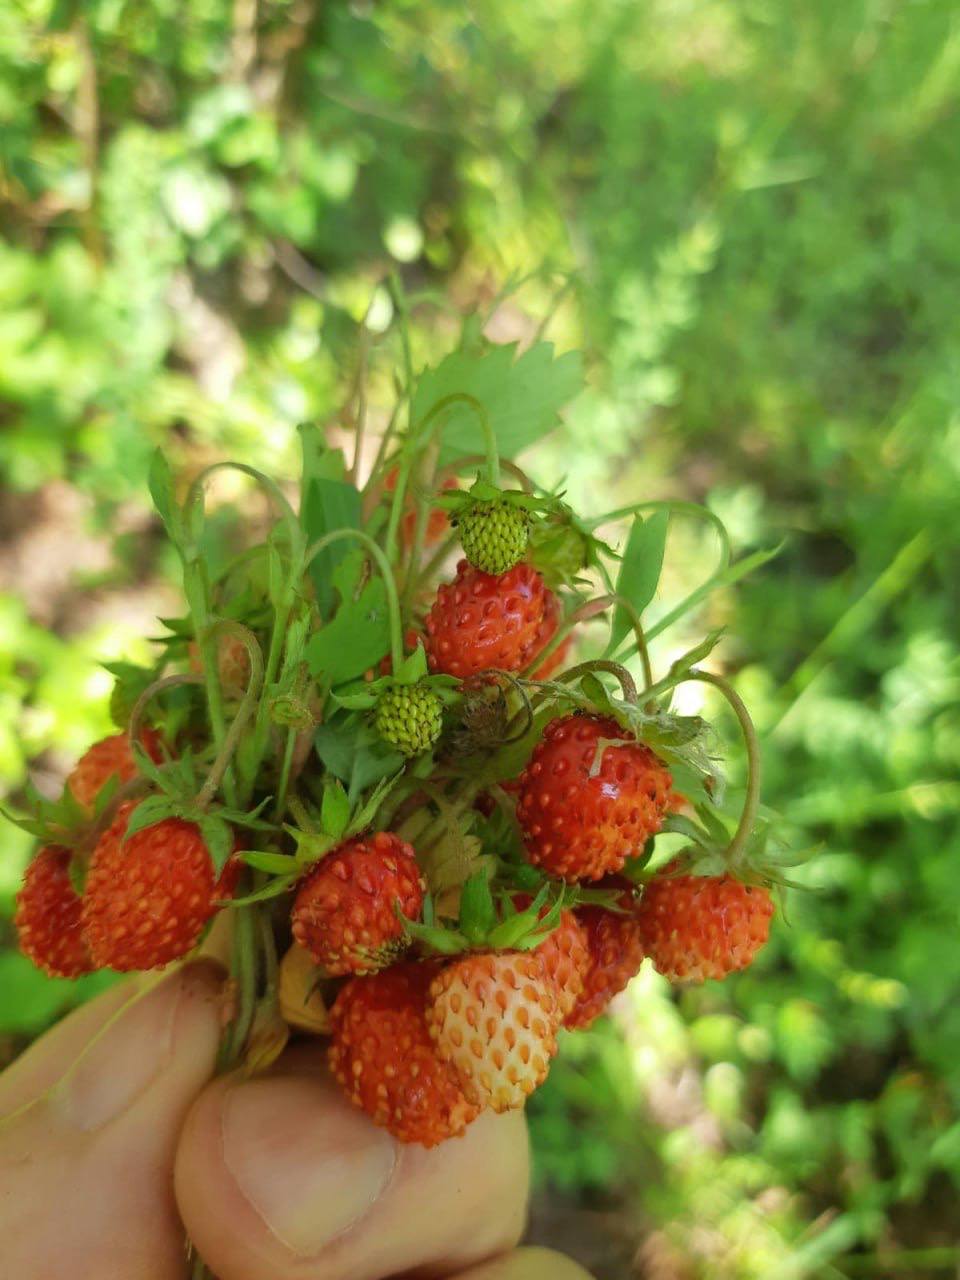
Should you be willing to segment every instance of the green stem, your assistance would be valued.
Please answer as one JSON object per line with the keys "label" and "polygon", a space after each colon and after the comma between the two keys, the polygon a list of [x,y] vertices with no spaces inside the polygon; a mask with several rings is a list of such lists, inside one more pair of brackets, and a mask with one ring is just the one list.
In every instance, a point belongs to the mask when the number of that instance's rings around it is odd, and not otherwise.
{"label": "green stem", "polygon": [[[425,538],[430,516],[430,504],[429,499],[418,495],[413,540],[406,570],[401,605],[404,612],[411,608],[416,589],[418,576],[416,570],[423,553]],[[432,492],[436,484],[436,468],[434,464],[429,480],[426,483],[426,487]]]}
{"label": "green stem", "polygon": [[[195,637],[200,653],[211,730],[215,746],[218,752],[222,750],[226,734],[226,724],[216,648],[210,635],[209,586],[205,566],[201,560],[193,560],[184,563],[184,589],[194,625]],[[232,775],[228,775],[226,782],[228,792],[232,792],[234,786]]]}
{"label": "green stem", "polygon": [[566,683],[592,671],[601,671],[614,675],[620,684],[625,701],[636,706],[639,696],[635,682],[627,669],[615,661],[603,659],[596,659],[579,664],[558,676],[558,681]]}
{"label": "green stem", "polygon": [[194,506],[203,503],[203,488],[210,476],[219,470],[233,470],[238,471],[252,478],[263,488],[279,507],[281,515],[287,525],[299,533],[299,520],[287,498],[274,480],[250,465],[233,461],[223,461],[212,464],[199,473],[190,486],[184,506],[187,522],[189,527],[190,513]]}
{"label": "green stem", "polygon": [[233,952],[231,970],[238,991],[238,1007],[236,1015],[221,1045],[220,1066],[221,1073],[239,1065],[255,1014],[257,992],[256,933],[256,904],[237,908],[235,914]]}
{"label": "green stem", "polygon": [[282,818],[286,807],[293,758],[299,732],[296,727],[289,727],[287,733],[283,755],[274,816],[278,823]]}
{"label": "green stem", "polygon": [[213,630],[234,636],[242,642],[248,655],[250,663],[250,675],[244,696],[206,779],[195,801],[196,807],[203,810],[211,803],[229,767],[246,726],[257,707],[260,693],[263,685],[264,667],[262,652],[254,634],[248,628],[237,622],[221,620],[214,624]]}
{"label": "green stem", "polygon": [[387,557],[393,563],[397,555],[397,535],[403,512],[409,475],[417,455],[430,441],[434,432],[443,425],[439,420],[439,415],[454,403],[464,404],[473,409],[477,417],[485,439],[488,480],[493,486],[500,487],[500,468],[498,448],[495,434],[486,411],[480,401],[467,393],[457,392],[444,397],[435,403],[419,425],[411,429],[411,442],[414,447],[407,450],[407,455],[400,464],[396,487],[394,491],[386,538]]}
{"label": "green stem", "polygon": [[309,548],[306,554],[303,567],[305,572],[315,557],[328,546],[337,541],[345,539],[353,539],[361,543],[375,561],[384,583],[387,596],[390,626],[391,654],[395,671],[403,661],[403,643],[402,618],[396,585],[389,561],[383,550],[368,534],[356,529],[338,529],[327,534]]}
{"label": "green stem", "polygon": [[452,533],[445,538],[427,563],[421,570],[416,579],[415,588],[418,588],[433,575],[448,556],[458,541],[456,533]]}
{"label": "green stem", "polygon": [[733,709],[742,730],[747,754],[747,777],[745,802],[737,828],[724,855],[728,863],[733,869],[742,860],[759,812],[761,784],[761,758],[759,742],[755,727],[743,700],[729,682],[721,676],[698,669],[692,669],[686,673],[683,680],[695,680],[711,685],[720,691]]}
{"label": "green stem", "polygon": [[[441,469],[440,476],[455,475],[462,471],[478,465],[483,465],[487,460],[485,455],[478,454],[464,456],[445,466]],[[525,493],[529,495],[533,495],[535,488],[533,481],[516,463],[505,459],[500,459],[500,471],[506,471],[516,479]]]}

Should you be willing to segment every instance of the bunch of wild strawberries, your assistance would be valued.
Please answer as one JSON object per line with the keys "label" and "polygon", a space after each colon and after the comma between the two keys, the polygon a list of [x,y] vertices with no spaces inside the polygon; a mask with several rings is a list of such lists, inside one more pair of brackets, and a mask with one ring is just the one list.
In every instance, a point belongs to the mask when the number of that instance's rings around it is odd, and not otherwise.
{"label": "bunch of wild strawberries", "polygon": [[[607,545],[556,496],[539,491],[513,466],[520,487],[503,488],[489,430],[486,474],[466,489],[457,479],[476,459],[436,466],[432,429],[456,408],[484,414],[473,397],[456,395],[387,445],[361,492],[334,449],[309,447],[299,515],[272,482],[258,475],[280,512],[265,540],[225,558],[206,535],[203,474],[183,494],[159,455],[150,483],[161,518],[181,557],[189,612],[166,622],[154,667],[117,666],[112,711],[122,731],[92,746],[68,778],[63,797],[23,823],[42,840],[19,894],[16,921],[22,950],[47,973],[71,978],[95,969],[150,970],[175,962],[200,945],[216,913],[231,926],[233,1001],[222,1064],[259,1069],[276,1057],[292,1030],[328,1035],[330,1068],[355,1104],[401,1140],[430,1146],[462,1132],[482,1110],[518,1108],[547,1075],[560,1028],[587,1028],[648,959],[675,982],[720,978],[749,964],[768,936],[775,874],[758,814],[755,748],[739,825],[723,814],[712,730],[700,717],[673,714],[671,692],[684,680],[703,679],[727,692],[751,748],[756,743],[743,705],[721,678],[700,668],[709,640],[654,680],[641,615],[649,599],[630,601],[630,584],[657,578],[665,529],[640,513],[622,553]],[[603,656],[571,665],[572,656],[606,620]],[[670,833],[676,850],[665,859],[654,848],[658,833]]]}

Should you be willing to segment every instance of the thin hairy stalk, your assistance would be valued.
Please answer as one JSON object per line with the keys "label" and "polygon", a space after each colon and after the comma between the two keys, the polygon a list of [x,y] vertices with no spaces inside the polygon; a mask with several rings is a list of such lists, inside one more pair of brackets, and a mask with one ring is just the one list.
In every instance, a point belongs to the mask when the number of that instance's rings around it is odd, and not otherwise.
{"label": "thin hairy stalk", "polygon": [[296,727],[290,727],[287,731],[282,758],[280,775],[274,812],[274,818],[278,823],[282,818],[286,808],[291,776],[293,760],[299,732]]}
{"label": "thin hairy stalk", "polygon": [[232,761],[235,752],[250,720],[257,708],[264,677],[264,663],[259,643],[251,630],[237,622],[221,620],[214,624],[213,630],[239,639],[244,646],[250,662],[250,673],[246,690],[221,747],[202,787],[196,798],[196,807],[202,810],[206,809],[214,798]]}
{"label": "thin hairy stalk", "polygon": [[445,425],[439,416],[453,404],[464,404],[473,409],[485,439],[486,449],[487,477],[492,486],[499,487],[500,479],[499,453],[495,434],[483,405],[474,397],[465,393],[457,392],[444,397],[435,403],[419,425],[412,429],[412,437],[416,447],[407,451],[400,464],[386,536],[386,548],[388,558],[392,564],[397,558],[397,536],[403,512],[410,472],[418,454],[429,444],[434,432]]}
{"label": "thin hairy stalk", "polygon": [[368,360],[371,337],[367,324],[376,294],[374,290],[362,321],[359,342],[358,363],[353,398],[356,402],[355,421],[355,439],[353,463],[348,475],[350,482],[357,486],[365,434],[367,414],[366,389]]}
{"label": "thin hairy stalk", "polygon": [[744,856],[759,812],[761,785],[761,757],[758,737],[755,727],[743,700],[727,680],[716,674],[698,669],[693,669],[685,674],[684,680],[694,680],[706,683],[718,689],[726,699],[734,712],[742,730],[747,756],[747,775],[745,800],[739,823],[732,839],[725,852],[725,857],[730,867],[736,867]]}

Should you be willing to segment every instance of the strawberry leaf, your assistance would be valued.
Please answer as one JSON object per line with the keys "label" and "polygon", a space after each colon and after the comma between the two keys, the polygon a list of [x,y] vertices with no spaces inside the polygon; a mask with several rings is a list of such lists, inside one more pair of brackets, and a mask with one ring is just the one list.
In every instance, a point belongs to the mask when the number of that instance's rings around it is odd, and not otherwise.
{"label": "strawberry leaf", "polygon": [[366,560],[362,550],[349,553],[333,574],[333,584],[340,595],[340,603],[332,619],[309,639],[305,649],[308,666],[314,676],[334,686],[356,678],[377,665],[390,649],[390,629],[385,585],[378,575],[371,576],[357,593],[355,588]]}
{"label": "strawberry leaf", "polygon": [[[658,512],[645,521],[640,516],[636,516],[624,551],[616,586],[617,593],[630,601],[639,616],[654,597],[661,574],[670,512]],[[610,649],[615,651],[632,627],[631,617],[625,609],[617,606],[611,626]]]}
{"label": "strawberry leaf", "polygon": [[[516,344],[496,345],[483,342],[478,350],[459,349],[422,374],[416,387],[411,410],[411,421],[419,425],[438,402],[457,391],[472,396],[485,406],[502,455],[513,458],[548,433],[557,424],[559,410],[579,393],[583,384],[580,356],[572,352],[555,358],[553,344],[540,341],[518,356]],[[440,452],[441,465],[462,455],[477,453],[482,439],[475,412],[468,404],[452,403],[447,411]]]}
{"label": "strawberry leaf", "polygon": [[[346,467],[342,452],[326,449],[318,450],[315,435],[302,426],[301,435],[304,457],[303,489],[301,503],[301,519],[308,542],[312,544],[327,534],[340,529],[362,527],[360,494],[355,487],[346,481]],[[316,592],[318,603],[323,614],[328,612],[334,601],[332,582],[334,572],[351,550],[349,541],[345,539],[334,543],[314,557],[309,570]]]}

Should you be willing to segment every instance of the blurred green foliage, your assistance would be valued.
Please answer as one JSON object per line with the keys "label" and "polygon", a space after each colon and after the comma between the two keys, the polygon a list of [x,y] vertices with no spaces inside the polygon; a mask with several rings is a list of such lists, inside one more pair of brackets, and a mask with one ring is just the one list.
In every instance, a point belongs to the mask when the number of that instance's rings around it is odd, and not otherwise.
{"label": "blurred green foliage", "polygon": [[[781,555],[712,611],[732,634],[722,653],[764,732],[768,802],[786,814],[797,846],[820,845],[761,962],[741,979],[673,996],[652,973],[639,978],[613,1026],[568,1043],[532,1114],[541,1183],[565,1203],[616,1210],[648,1279],[953,1274],[960,1181],[960,780],[960,662],[956,574],[960,512],[960,345],[957,126],[960,25],[937,0],[758,3],[754,0],[482,0],[468,9],[431,0],[314,4],[309,0],[20,0],[0,11],[0,454],[5,595],[0,601],[0,776],[15,795],[28,765],[52,779],[107,725],[101,660],[137,654],[149,629],[139,604],[162,598],[170,567],[144,509],[144,460],[161,441],[188,466],[224,452],[284,470],[300,419],[334,420],[355,376],[361,324],[384,358],[398,360],[386,272],[401,270],[413,300],[415,361],[443,348],[450,310],[485,304],[512,274],[537,273],[495,312],[492,335],[524,338],[548,315],[550,337],[588,350],[591,383],[556,438],[528,462],[588,510],[616,497],[691,495],[716,507],[746,550],[786,539]],[[46,984],[11,952],[0,956],[0,1032],[13,1050],[78,995],[66,984]],[[679,528],[667,594],[702,579],[709,547]],[[0,899],[7,915],[28,847],[5,826]],[[606,1275],[631,1273],[590,1248],[579,1248]]]}

